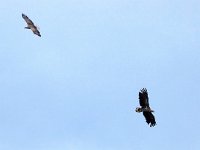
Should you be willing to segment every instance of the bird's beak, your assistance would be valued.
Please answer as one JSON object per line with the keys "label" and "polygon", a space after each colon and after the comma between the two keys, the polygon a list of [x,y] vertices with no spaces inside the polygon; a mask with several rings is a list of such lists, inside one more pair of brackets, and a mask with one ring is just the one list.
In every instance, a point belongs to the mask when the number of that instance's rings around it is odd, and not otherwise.
{"label": "bird's beak", "polygon": [[134,110],[139,113],[141,112],[140,109],[140,108],[139,109],[138,107]]}

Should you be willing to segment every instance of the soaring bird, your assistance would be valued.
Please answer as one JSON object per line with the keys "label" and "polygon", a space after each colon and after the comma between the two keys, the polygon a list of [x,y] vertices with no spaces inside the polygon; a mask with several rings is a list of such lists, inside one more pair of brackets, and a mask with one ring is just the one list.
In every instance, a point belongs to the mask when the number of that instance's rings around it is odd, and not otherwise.
{"label": "soaring bird", "polygon": [[151,108],[150,109],[149,102],[148,93],[146,88],[144,88],[140,90],[139,95],[139,103],[141,107],[137,107],[135,111],[139,113],[142,112],[143,112],[143,114],[145,118],[147,123],[150,124],[150,127],[154,127],[156,124],[155,118],[153,114],[151,113],[154,112]]}
{"label": "soaring bird", "polygon": [[26,21],[27,25],[28,26],[24,28],[27,29],[31,29],[33,33],[41,37],[40,32],[39,33],[38,29],[34,24],[26,15],[22,13],[22,18]]}

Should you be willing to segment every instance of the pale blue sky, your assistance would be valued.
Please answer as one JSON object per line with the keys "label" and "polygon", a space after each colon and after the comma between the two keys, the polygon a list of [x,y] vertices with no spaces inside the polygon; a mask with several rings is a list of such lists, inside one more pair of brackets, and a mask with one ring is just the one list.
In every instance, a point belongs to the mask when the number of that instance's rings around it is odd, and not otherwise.
{"label": "pale blue sky", "polygon": [[[133,150],[137,149],[144,150],[200,150],[200,119],[199,115],[200,71],[199,67],[200,61],[200,1],[196,0],[65,0],[52,1],[48,0],[9,0],[1,1],[0,10],[1,37],[0,54],[0,149],[5,150]],[[142,115],[135,112],[135,108],[139,106],[138,99],[138,91],[144,87],[148,88],[151,107],[155,110],[157,125],[153,128],[148,127]],[[35,35],[30,31],[23,29],[26,25],[20,14],[25,13],[34,23],[40,27],[41,38]]]}

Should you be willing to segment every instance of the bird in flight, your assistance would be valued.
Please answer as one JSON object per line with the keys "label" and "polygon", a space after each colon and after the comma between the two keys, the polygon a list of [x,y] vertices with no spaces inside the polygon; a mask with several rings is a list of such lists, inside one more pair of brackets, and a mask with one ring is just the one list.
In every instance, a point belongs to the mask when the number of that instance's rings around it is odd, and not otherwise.
{"label": "bird in flight", "polygon": [[139,113],[142,112],[143,112],[143,114],[146,120],[147,124],[150,124],[150,127],[154,127],[156,124],[155,118],[153,114],[151,114],[155,111],[151,109],[149,105],[149,101],[147,89],[145,88],[144,88],[140,90],[139,95],[139,103],[141,107],[138,107],[134,110]]}
{"label": "bird in flight", "polygon": [[33,33],[41,37],[41,35],[37,27],[38,26],[35,26],[33,22],[31,22],[33,21],[29,19],[26,15],[22,13],[22,17],[26,22],[27,23],[27,27],[24,28],[27,29],[31,29]]}

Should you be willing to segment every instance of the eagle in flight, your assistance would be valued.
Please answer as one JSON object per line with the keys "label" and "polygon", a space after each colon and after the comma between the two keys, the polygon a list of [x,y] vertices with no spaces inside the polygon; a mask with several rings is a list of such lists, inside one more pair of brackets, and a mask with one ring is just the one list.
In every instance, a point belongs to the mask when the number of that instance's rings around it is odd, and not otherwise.
{"label": "eagle in flight", "polygon": [[24,28],[27,29],[31,29],[33,33],[41,37],[41,35],[39,31],[38,30],[38,29],[34,24],[26,15],[22,13],[22,18],[26,21],[27,25],[28,26]]}
{"label": "eagle in flight", "polygon": [[139,113],[142,112],[143,112],[143,114],[145,118],[147,123],[150,124],[150,127],[154,127],[156,124],[155,118],[153,114],[151,113],[154,112],[151,108],[150,109],[149,102],[148,93],[146,88],[144,88],[140,90],[139,95],[139,103],[141,107],[137,107],[135,111]]}

